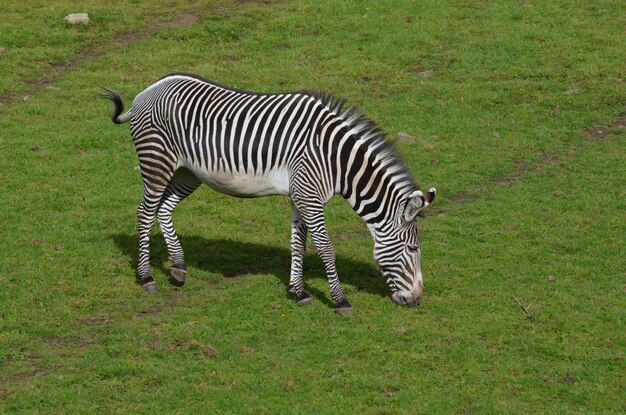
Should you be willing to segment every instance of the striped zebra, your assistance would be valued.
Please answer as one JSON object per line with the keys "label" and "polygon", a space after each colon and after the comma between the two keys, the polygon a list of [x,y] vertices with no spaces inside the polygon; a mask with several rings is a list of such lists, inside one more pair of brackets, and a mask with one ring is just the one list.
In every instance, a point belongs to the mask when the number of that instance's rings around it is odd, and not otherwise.
{"label": "striped zebra", "polygon": [[180,283],[184,283],[186,270],[183,252],[172,222],[172,211],[202,183],[222,193],[240,197],[256,197],[270,195],[286,195],[292,199],[291,266],[289,289],[301,306],[313,302],[303,283],[303,261],[308,231],[325,268],[332,298],[337,304],[337,312],[349,311],[351,306],[340,284],[335,263],[335,253],[324,221],[323,206],[336,194],[341,194],[365,222],[374,240],[374,256],[392,292],[392,298],[397,304],[418,305],[424,290],[420,261],[421,245],[416,217],[435,198],[435,188],[422,192],[379,128],[353,108],[342,110],[344,101],[320,94],[298,93],[264,94],[233,89],[190,74],[172,74],[161,79],[136,96],[129,111],[123,114],[125,104],[117,93],[107,89],[103,95],[113,102],[112,121],[118,125],[129,121],[144,184],[144,193],[138,209],[139,241],[138,274],[143,287],[149,292],[158,291],[149,266],[149,232],[156,218],[161,226],[172,265],[170,275]]}

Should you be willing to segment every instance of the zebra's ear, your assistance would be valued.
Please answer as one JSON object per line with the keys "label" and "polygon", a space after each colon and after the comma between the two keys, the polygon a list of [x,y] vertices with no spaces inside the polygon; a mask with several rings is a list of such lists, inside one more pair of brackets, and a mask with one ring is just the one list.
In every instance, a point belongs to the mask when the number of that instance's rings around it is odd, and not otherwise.
{"label": "zebra's ear", "polygon": [[406,223],[413,221],[417,216],[424,217],[423,209],[429,206],[434,200],[436,192],[436,188],[432,188],[425,194],[419,190],[414,191],[409,195],[408,200],[403,213],[403,218]]}

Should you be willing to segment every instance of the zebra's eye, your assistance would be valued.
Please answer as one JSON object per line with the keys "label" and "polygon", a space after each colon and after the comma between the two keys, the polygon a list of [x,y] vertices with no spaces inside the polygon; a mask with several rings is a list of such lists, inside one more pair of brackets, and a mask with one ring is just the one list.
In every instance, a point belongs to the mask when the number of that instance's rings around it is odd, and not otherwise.
{"label": "zebra's eye", "polygon": [[408,244],[407,249],[412,252],[416,252],[418,248],[418,246],[416,245],[409,245]]}

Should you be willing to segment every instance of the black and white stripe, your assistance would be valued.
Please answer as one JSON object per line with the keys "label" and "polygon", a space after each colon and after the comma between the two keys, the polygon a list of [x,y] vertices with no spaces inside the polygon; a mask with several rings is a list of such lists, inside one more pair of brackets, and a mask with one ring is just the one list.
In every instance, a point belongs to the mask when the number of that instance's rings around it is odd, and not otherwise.
{"label": "black and white stripe", "polygon": [[342,110],[343,101],[319,94],[303,93],[262,94],[229,88],[192,75],[175,74],[163,78],[136,96],[130,110],[122,116],[123,102],[119,95],[109,90],[104,95],[115,103],[112,118],[115,123],[131,122],[131,130],[144,182],[144,194],[138,210],[140,250],[138,272],[143,285],[149,292],[157,289],[149,267],[149,232],[155,219],[159,220],[167,245],[170,259],[173,263],[172,276],[182,283],[186,272],[183,252],[171,220],[172,212],[178,203],[193,192],[203,182],[221,192],[241,197],[254,197],[277,194],[289,196],[293,200],[291,245],[292,253],[290,290],[302,304],[311,301],[302,281],[302,265],[308,231],[326,268],[332,297],[342,309],[350,306],[340,285],[335,263],[335,254],[324,222],[323,207],[335,194],[341,194],[366,223],[374,239],[374,254],[394,294],[392,298],[399,303],[416,304],[424,289],[421,276],[419,232],[414,217],[434,199],[434,189],[425,194],[419,190],[408,171],[378,128],[354,109]]}

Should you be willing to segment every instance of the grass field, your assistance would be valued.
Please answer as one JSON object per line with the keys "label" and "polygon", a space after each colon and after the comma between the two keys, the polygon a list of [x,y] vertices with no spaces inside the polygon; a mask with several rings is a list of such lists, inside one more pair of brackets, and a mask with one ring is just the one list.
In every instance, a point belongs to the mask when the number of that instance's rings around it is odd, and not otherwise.
{"label": "grass field", "polygon": [[[622,1],[501,1],[359,1],[205,2],[190,1],[3,1],[0,37],[0,413],[105,414],[181,413],[268,414],[550,413],[619,414],[626,413],[626,266],[625,17]],[[135,94],[169,72],[191,72],[238,88],[262,91],[322,90],[345,96],[393,137],[401,130],[419,139],[395,144],[421,185],[438,188],[438,198],[427,219],[421,219],[426,294],[418,310],[394,305],[374,261],[370,233],[341,197],[333,200],[325,211],[337,254],[339,275],[354,307],[354,316],[346,319],[334,314],[322,265],[311,246],[306,258],[305,281],[316,303],[303,309],[288,295],[290,204],[288,198],[236,199],[202,188],[180,205],[173,216],[190,266],[187,284],[181,289],[168,283],[166,246],[157,230],[152,237],[152,267],[161,292],[147,295],[136,282],[137,241],[135,212],[143,188],[128,127],[110,123],[110,103],[97,98],[101,85],[117,90],[129,104]],[[91,13],[89,26],[71,26],[62,21],[66,14],[81,11]]]}

